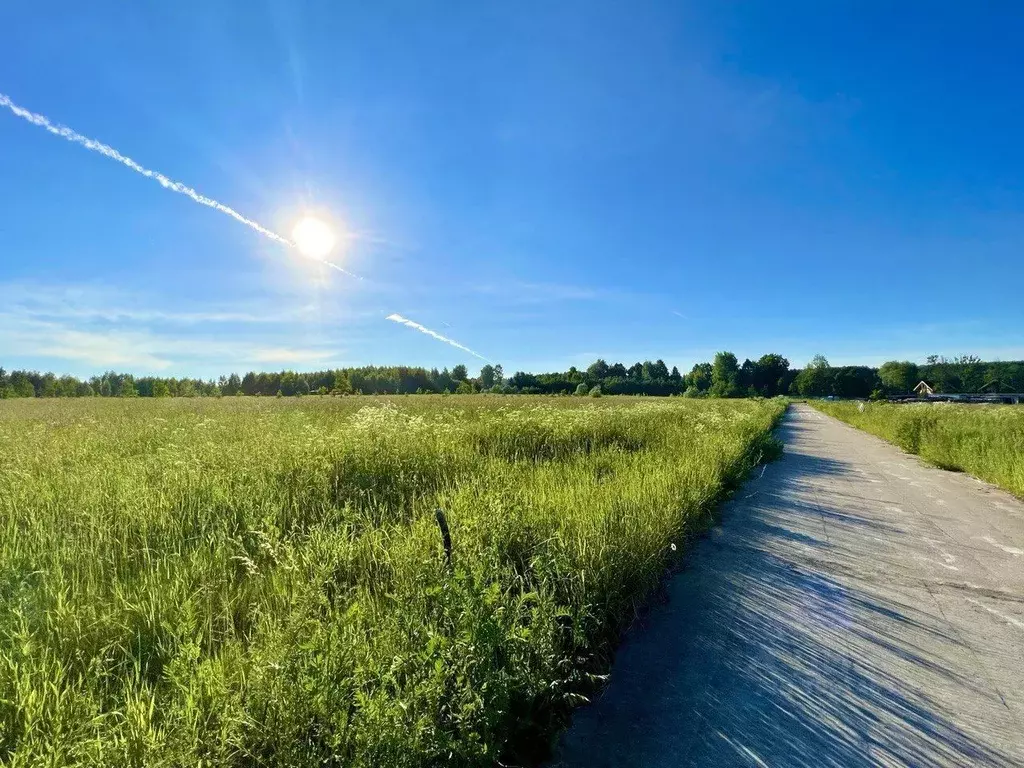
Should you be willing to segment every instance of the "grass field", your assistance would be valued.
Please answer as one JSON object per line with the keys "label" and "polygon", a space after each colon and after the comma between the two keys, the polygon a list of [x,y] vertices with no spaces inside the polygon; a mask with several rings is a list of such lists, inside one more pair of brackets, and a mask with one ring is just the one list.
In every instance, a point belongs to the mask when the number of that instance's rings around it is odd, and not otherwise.
{"label": "grass field", "polygon": [[[780,402],[478,397],[23,401],[0,402],[0,762],[14,766],[422,766],[526,763],[606,670],[613,645],[691,535],[708,524],[715,504],[773,444],[768,431],[785,407]],[[451,567],[446,562],[433,511],[446,509],[453,542]]]}
{"label": "grass field", "polygon": [[966,472],[1000,486],[1024,498],[1024,407],[917,403],[905,404],[835,402],[811,401],[811,405],[826,413],[893,443],[942,468]]}

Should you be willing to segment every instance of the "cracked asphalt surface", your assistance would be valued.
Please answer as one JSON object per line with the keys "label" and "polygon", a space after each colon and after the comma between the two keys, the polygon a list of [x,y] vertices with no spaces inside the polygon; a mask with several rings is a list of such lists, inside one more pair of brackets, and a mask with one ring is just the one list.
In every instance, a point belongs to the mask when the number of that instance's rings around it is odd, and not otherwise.
{"label": "cracked asphalt surface", "polygon": [[596,702],[578,711],[552,765],[565,767],[636,766],[1024,766],[1024,502],[968,476],[932,468],[892,446],[803,405],[792,406],[779,429],[786,455],[753,479],[725,507],[722,522],[694,547],[685,567],[668,585],[668,603],[653,609],[619,649],[609,687]]}

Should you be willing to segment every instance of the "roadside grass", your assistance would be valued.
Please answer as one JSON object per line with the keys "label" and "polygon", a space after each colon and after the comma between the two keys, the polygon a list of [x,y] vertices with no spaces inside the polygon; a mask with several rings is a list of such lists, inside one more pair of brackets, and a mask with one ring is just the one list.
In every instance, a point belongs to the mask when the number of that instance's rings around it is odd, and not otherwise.
{"label": "roadside grass", "polygon": [[809,401],[810,405],[845,422],[885,439],[943,469],[966,472],[997,485],[1024,499],[1024,408],[1017,406],[964,405],[941,403],[923,403],[901,404]]}
{"label": "roadside grass", "polygon": [[[779,450],[769,433],[786,406],[782,401],[720,401],[475,397],[20,401],[0,402],[0,762],[12,766],[397,766],[522,764],[538,757],[571,708],[596,689],[622,633],[683,548],[673,549],[709,524],[716,504],[755,464]],[[451,566],[446,561],[434,515],[438,506],[445,511],[453,540]]]}

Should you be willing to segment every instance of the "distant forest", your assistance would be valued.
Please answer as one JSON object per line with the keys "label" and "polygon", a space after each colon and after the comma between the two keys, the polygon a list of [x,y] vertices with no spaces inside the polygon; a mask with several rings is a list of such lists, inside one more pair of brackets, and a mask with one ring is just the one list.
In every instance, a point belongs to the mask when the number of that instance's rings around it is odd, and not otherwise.
{"label": "distant forest", "polygon": [[923,379],[939,393],[960,393],[981,391],[1024,392],[1024,361],[986,363],[971,354],[950,359],[932,355],[924,365],[901,361],[887,362],[879,368],[860,366],[833,367],[819,354],[803,369],[792,369],[787,359],[774,353],[740,363],[734,354],[720,351],[711,362],[700,363],[683,375],[675,366],[670,370],[662,360],[638,362],[630,366],[598,360],[582,371],[572,366],[567,372],[534,374],[519,371],[506,378],[501,366],[484,365],[477,377],[471,377],[465,365],[443,370],[398,366],[371,366],[311,372],[252,372],[219,377],[219,381],[184,378],[135,377],[129,374],[110,372],[86,380],[32,371],[0,369],[0,398],[39,397],[150,397],[274,396],[372,394],[471,393],[682,396],[691,397],[770,397],[782,394],[813,397],[878,398],[908,394]]}

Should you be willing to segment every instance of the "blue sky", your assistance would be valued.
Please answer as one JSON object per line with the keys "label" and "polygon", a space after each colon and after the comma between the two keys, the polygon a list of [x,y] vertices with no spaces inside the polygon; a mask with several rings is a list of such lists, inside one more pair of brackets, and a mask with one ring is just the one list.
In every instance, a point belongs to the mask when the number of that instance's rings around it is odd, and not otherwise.
{"label": "blue sky", "polygon": [[1024,69],[1024,11],[1015,3],[715,2],[269,2],[246,3],[10,3],[0,6],[0,91],[21,105],[97,139],[286,236],[302,212],[313,211],[349,235],[332,259],[364,278],[357,281],[307,260],[229,218],[0,110],[0,364],[84,375],[108,369],[205,377],[233,371],[396,363],[447,366],[480,361],[384,317],[396,312],[453,338],[511,370],[560,370],[601,358],[626,362],[659,357],[684,369],[724,348],[749,357],[776,350],[799,366],[821,351],[836,365],[969,352],[1004,359],[1024,357],[1024,113],[1019,78]]}

